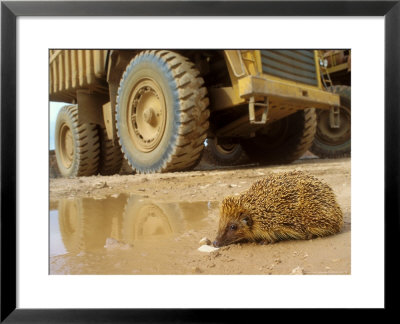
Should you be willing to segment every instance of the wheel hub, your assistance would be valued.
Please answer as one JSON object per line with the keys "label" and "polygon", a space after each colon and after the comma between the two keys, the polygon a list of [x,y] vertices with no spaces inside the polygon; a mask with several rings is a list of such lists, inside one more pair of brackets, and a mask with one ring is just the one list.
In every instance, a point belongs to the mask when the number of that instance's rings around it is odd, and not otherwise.
{"label": "wheel hub", "polygon": [[235,150],[237,144],[217,144],[216,147],[216,149],[220,152],[224,154],[228,154]]}
{"label": "wheel hub", "polygon": [[137,149],[143,152],[149,152],[154,150],[160,142],[164,133],[166,121],[166,114],[165,99],[162,90],[154,80],[150,79],[141,79],[132,90],[129,104],[128,115],[130,121],[132,122],[128,124],[128,129],[132,140]]}
{"label": "wheel hub", "polygon": [[60,154],[63,165],[67,168],[71,167],[74,155],[74,144],[72,132],[68,125],[65,124],[61,126],[59,140]]}
{"label": "wheel hub", "polygon": [[145,109],[144,113],[143,114],[144,121],[148,123],[149,125],[154,126],[155,123],[157,122],[154,110],[151,106],[150,108]]}
{"label": "wheel hub", "polygon": [[320,111],[318,116],[317,133],[318,138],[323,142],[327,144],[333,144],[335,145],[343,143],[349,140],[351,135],[351,127],[350,112],[348,108],[342,106],[340,109],[340,128],[330,128],[329,110]]}

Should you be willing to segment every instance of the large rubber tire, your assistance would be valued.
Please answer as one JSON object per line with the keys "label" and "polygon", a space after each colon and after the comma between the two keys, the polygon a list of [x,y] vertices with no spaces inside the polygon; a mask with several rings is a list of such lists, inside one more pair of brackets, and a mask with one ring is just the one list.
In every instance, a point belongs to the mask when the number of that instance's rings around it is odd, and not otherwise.
{"label": "large rubber tire", "polygon": [[245,152],[240,144],[220,145],[216,143],[214,139],[209,138],[207,141],[207,145],[204,151],[203,158],[206,162],[214,165],[225,166],[232,166],[241,164],[245,163],[248,159]]}
{"label": "large rubber tire", "polygon": [[246,153],[252,161],[264,164],[290,163],[298,159],[309,149],[312,144],[316,129],[316,115],[314,107],[309,109],[301,110],[291,115],[272,124],[263,132],[258,132],[255,137],[248,139],[242,141],[242,146]]}
{"label": "large rubber tire", "polygon": [[328,88],[329,91],[340,95],[340,102],[341,106],[340,111],[340,128],[336,129],[330,127],[329,114],[330,114],[329,110],[317,110],[317,130],[312,147],[311,146],[310,151],[321,158],[336,158],[347,157],[351,155],[351,87],[347,86],[339,85]]}
{"label": "large rubber tire", "polygon": [[122,175],[127,175],[134,174],[134,171],[125,158],[123,158],[122,166],[121,167],[119,171],[119,174]]}
{"label": "large rubber tire", "polygon": [[100,160],[99,173],[102,175],[111,175],[119,173],[122,165],[123,159],[123,155],[119,143],[113,143],[113,141],[108,139],[107,132],[105,128],[99,126],[100,144]]}
{"label": "large rubber tire", "polygon": [[144,51],[138,54],[128,65],[122,77],[118,92],[116,112],[117,129],[120,143],[123,152],[130,165],[138,173],[147,173],[166,172],[184,170],[192,168],[197,164],[203,148],[209,125],[208,119],[209,115],[207,92],[206,88],[202,86],[204,82],[194,65],[186,58],[177,53],[164,50]]}
{"label": "large rubber tire", "polygon": [[55,148],[57,164],[59,168],[61,175],[65,177],[90,176],[98,173],[100,150],[98,131],[96,124],[84,123],[79,123],[78,118],[78,107],[75,105],[63,106],[58,113],[55,130]]}

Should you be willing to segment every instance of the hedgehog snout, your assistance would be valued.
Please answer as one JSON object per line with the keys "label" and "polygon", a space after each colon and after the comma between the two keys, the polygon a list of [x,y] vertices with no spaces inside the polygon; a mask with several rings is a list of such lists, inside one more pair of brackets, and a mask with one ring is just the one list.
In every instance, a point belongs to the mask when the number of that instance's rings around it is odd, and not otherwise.
{"label": "hedgehog snout", "polygon": [[213,242],[214,247],[221,247],[230,244],[235,241],[236,241],[238,237],[236,233],[236,231],[237,227],[235,225],[234,229],[225,228],[225,230],[221,233],[220,231]]}

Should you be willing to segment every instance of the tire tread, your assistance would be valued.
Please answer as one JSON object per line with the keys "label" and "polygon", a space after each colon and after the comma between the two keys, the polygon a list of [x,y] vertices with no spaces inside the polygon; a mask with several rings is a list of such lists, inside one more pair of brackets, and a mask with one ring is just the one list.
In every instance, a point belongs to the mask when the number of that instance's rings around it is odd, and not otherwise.
{"label": "tire tread", "polygon": [[[165,64],[166,64],[175,81],[178,94],[180,110],[179,115],[178,127],[175,140],[173,144],[172,153],[165,157],[157,170],[151,170],[142,168],[132,165],[132,162],[124,149],[123,141],[119,137],[119,142],[122,148],[123,154],[128,161],[130,166],[138,173],[170,172],[189,169],[195,167],[199,161],[199,152],[203,151],[205,137],[209,126],[208,119],[210,114],[208,108],[209,101],[207,97],[207,89],[203,87],[204,81],[200,76],[199,72],[187,58],[177,53],[163,50],[155,51],[144,51],[134,57],[123,74],[120,85],[119,94],[124,82],[128,75],[130,67],[134,61],[145,55],[155,56]],[[118,136],[120,137],[120,133],[117,124]],[[118,115],[118,106],[116,112]]]}
{"label": "tire tread", "polygon": [[96,126],[95,124],[85,123],[80,123],[78,119],[78,105],[66,105],[60,111],[57,120],[62,119],[69,120],[73,129],[71,129],[73,135],[74,141],[76,145],[75,150],[74,160],[72,164],[72,169],[68,171],[62,166],[62,163],[59,159],[58,154],[56,149],[57,162],[60,170],[64,176],[74,177],[85,176],[89,176],[97,174],[99,163],[99,138]]}

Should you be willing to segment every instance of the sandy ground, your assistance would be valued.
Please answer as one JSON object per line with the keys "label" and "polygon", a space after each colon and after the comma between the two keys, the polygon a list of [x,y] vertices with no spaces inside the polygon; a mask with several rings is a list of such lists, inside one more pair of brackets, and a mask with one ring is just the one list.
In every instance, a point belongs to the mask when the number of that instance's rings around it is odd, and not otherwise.
{"label": "sandy ground", "polygon": [[[215,169],[204,164],[195,171],[148,175],[98,176],[69,179],[50,179],[50,210],[59,210],[51,213],[50,274],[286,274],[351,274],[351,206],[350,159],[325,160],[315,159],[303,159],[289,165],[261,167],[255,166]],[[344,215],[344,226],[341,233],[333,236],[304,241],[285,241],[268,245],[249,243],[230,245],[210,253],[198,251],[200,240],[204,237],[214,240],[217,230],[220,203],[225,196],[238,194],[245,190],[255,181],[264,177],[269,173],[289,170],[304,170],[323,180],[333,188]]]}

